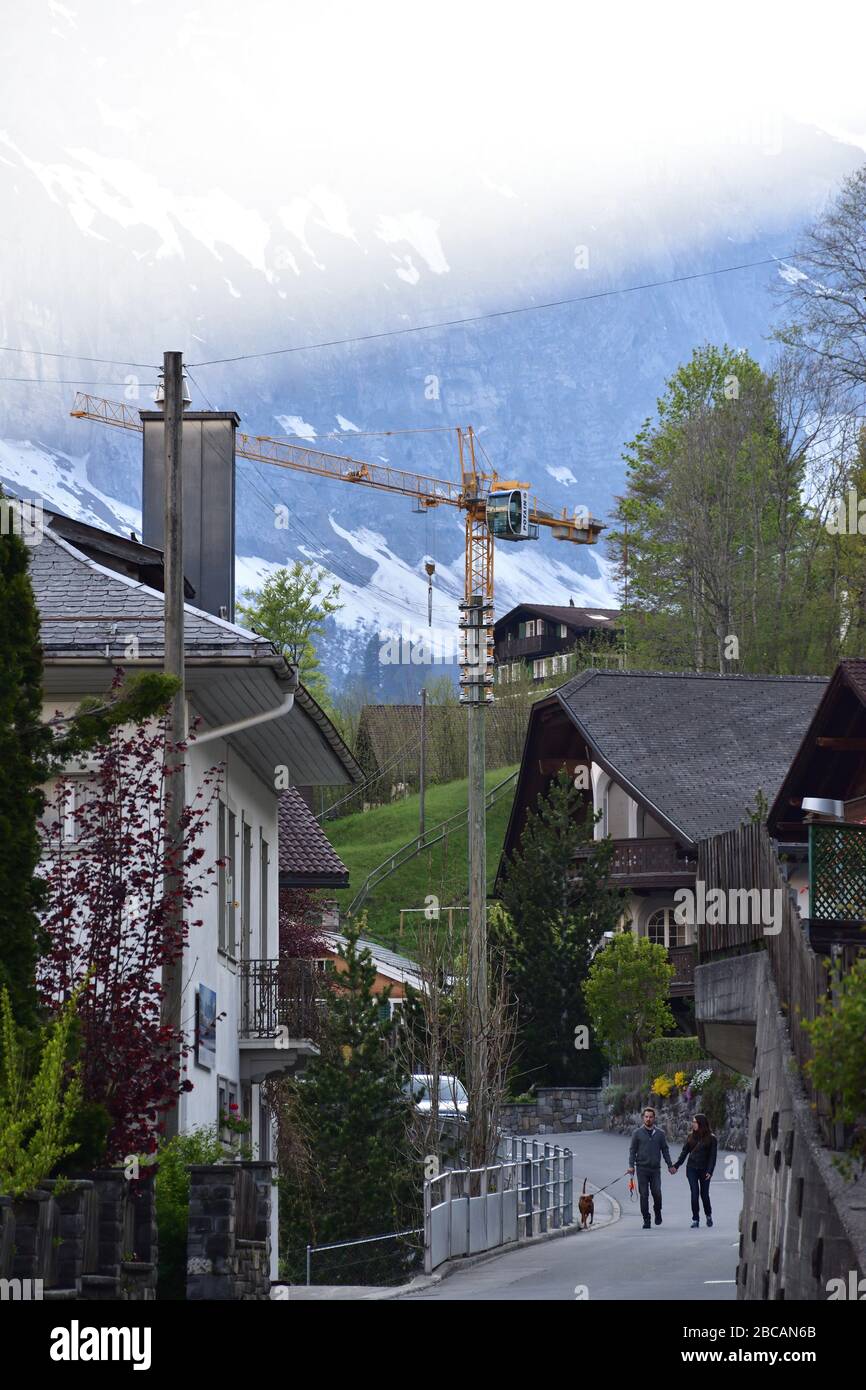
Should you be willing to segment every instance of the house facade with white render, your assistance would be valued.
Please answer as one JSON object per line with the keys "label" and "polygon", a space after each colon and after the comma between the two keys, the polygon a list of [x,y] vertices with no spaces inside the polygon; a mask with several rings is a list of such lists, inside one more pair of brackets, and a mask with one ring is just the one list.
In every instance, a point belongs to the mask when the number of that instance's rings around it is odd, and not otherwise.
{"label": "house facade with white render", "polygon": [[[180,1098],[179,1126],[182,1131],[215,1124],[232,1105],[249,1123],[254,1157],[271,1158],[270,1128],[260,1088],[268,1073],[297,1069],[315,1049],[301,1027],[279,1029],[275,1011],[280,877],[280,787],[349,784],[361,780],[361,771],[332,724],[270,641],[187,602],[185,613],[185,678],[188,722],[196,728],[186,756],[185,799],[194,797],[209,769],[223,765],[219,796],[204,833],[204,864],[226,861],[189,915],[203,924],[190,927],[182,968],[182,1026],[192,1046],[186,1069],[193,1088]],[[130,674],[163,666],[162,558],[158,550],[47,512],[43,538],[31,548],[31,578],[41,618],[45,715],[72,710],[85,696],[106,694],[119,668]],[[310,816],[298,797],[296,814]]]}

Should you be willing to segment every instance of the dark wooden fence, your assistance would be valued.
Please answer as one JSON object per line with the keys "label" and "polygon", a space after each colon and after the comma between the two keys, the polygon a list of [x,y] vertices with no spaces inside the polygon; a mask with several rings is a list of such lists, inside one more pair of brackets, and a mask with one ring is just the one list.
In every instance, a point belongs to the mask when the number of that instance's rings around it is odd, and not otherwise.
{"label": "dark wooden fence", "polygon": [[814,1088],[804,1067],[813,1055],[811,1043],[803,1022],[816,1018],[831,983],[826,959],[815,954],[808,940],[807,929],[793,901],[773,844],[764,825],[749,824],[699,843],[697,880],[704,883],[708,894],[711,889],[722,888],[728,904],[732,893],[753,889],[779,891],[781,906],[781,930],[769,933],[760,921],[697,925],[698,964],[755,949],[767,950],[782,1009],[787,1019],[791,1046],[826,1141],[834,1142],[829,1121],[829,1099]]}

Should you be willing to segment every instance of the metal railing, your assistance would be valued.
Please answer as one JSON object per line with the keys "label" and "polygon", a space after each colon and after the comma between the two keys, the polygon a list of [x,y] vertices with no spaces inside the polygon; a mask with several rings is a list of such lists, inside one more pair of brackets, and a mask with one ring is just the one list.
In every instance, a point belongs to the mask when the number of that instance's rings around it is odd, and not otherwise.
{"label": "metal railing", "polygon": [[573,1224],[573,1156],[571,1150],[509,1136],[500,1141],[501,1162],[483,1167],[447,1170],[424,1182],[424,1226],[425,1272],[429,1274],[446,1260],[496,1248]]}
{"label": "metal railing", "polygon": [[423,1234],[423,1228],[415,1228],[404,1231],[321,1245],[306,1245],[306,1286],[312,1285],[312,1255],[364,1248],[390,1241],[402,1241],[400,1265],[404,1267],[383,1273],[382,1268],[383,1261],[372,1254],[340,1259],[338,1265],[331,1270],[332,1279],[336,1274],[340,1276],[339,1282],[346,1282],[344,1277],[349,1270],[353,1270],[353,1281],[359,1285],[372,1282],[361,1275],[369,1272],[373,1273],[373,1281],[385,1279],[387,1283],[402,1282],[420,1255],[417,1244],[408,1238]]}
{"label": "metal railing", "polygon": [[325,1004],[321,976],[309,961],[289,959],[242,959],[238,963],[241,1009],[239,1036],[245,1039],[266,1039],[275,1037],[281,1028],[287,1028],[290,1037],[314,1040],[319,1037]]}
{"label": "metal railing", "polygon": [[[467,823],[468,810],[461,810],[446,820],[435,825],[402,846],[391,856],[373,869],[364,881],[347,909],[347,916],[355,916],[373,888],[418,854],[444,839]],[[516,770],[486,794],[485,805],[488,810],[515,784],[518,774]]]}

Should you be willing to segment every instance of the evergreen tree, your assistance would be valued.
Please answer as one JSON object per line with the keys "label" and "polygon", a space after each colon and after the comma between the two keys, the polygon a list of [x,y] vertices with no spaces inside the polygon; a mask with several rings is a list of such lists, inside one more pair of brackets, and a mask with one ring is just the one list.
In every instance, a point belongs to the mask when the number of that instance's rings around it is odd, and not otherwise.
{"label": "evergreen tree", "polygon": [[[289,1278],[301,1279],[306,1244],[325,1245],[419,1227],[422,1174],[410,1161],[407,1135],[413,1109],[403,1088],[409,1080],[391,1043],[397,1023],[390,1018],[389,989],[375,996],[376,972],[368,949],[358,950],[359,923],[346,928],[346,945],[337,951],[342,964],[332,976],[319,1056],[312,1059],[287,1108],[278,1108],[281,1152],[303,1150],[304,1163],[292,1162],[292,1172],[281,1171],[281,1205]],[[405,1242],[387,1241],[316,1255],[315,1281],[331,1283],[397,1283],[408,1273],[410,1253]]]}
{"label": "evergreen tree", "polygon": [[[589,1022],[581,987],[594,952],[604,932],[614,930],[621,911],[621,896],[609,883],[612,841],[594,841],[595,816],[565,770],[553,782],[546,796],[539,796],[536,811],[528,816],[519,847],[507,866],[500,913],[491,913],[491,933],[505,955],[510,984],[517,999],[517,1084],[522,1091],[530,1084],[593,1085],[601,1077],[602,1056],[594,1040],[582,1048],[576,1028]],[[579,861],[579,877],[575,877],[577,851],[585,850]]]}
{"label": "evergreen tree", "polygon": [[109,728],[149,717],[164,707],[174,688],[174,678],[151,672],[114,689],[109,697],[88,699],[68,718],[42,722],[42,654],[38,611],[29,576],[29,549],[13,524],[15,503],[0,496],[0,988],[6,986],[17,1027],[31,1032],[37,1023],[36,960],[44,941],[37,914],[45,901],[45,887],[37,871],[43,844],[37,827],[46,803],[41,787],[69,761],[104,739]]}
{"label": "evergreen tree", "polygon": [[42,721],[41,652],[38,613],[28,573],[29,554],[27,545],[10,523],[12,508],[7,500],[0,503],[0,619],[0,987],[7,988],[13,1016],[19,1026],[29,1029],[36,1025],[35,968],[39,942],[38,908],[43,900],[43,886],[36,873],[42,847],[36,824],[45,806],[40,787],[47,779],[51,768],[52,732]]}

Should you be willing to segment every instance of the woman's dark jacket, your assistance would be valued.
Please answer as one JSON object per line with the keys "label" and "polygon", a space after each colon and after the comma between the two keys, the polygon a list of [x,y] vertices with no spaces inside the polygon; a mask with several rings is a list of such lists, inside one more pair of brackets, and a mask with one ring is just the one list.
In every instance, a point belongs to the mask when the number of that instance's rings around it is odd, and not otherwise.
{"label": "woman's dark jacket", "polygon": [[709,1141],[700,1141],[690,1148],[687,1141],[684,1145],[682,1151],[674,1166],[678,1169],[687,1158],[687,1168],[697,1169],[702,1174],[706,1173],[713,1174],[717,1156],[717,1138],[711,1134]]}

